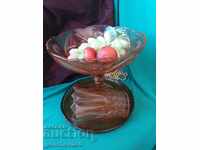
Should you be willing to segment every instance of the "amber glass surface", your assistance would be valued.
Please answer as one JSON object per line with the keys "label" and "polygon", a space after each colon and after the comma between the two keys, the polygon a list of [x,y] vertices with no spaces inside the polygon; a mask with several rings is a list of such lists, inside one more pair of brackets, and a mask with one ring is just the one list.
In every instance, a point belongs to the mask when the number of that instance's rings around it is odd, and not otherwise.
{"label": "amber glass surface", "polygon": [[103,36],[104,29],[108,26],[102,25],[96,25],[81,29],[76,29],[71,32],[68,37],[65,41],[65,45],[66,46],[62,47],[52,38],[48,40],[46,46],[49,53],[55,61],[64,67],[72,70],[79,73],[89,75],[93,77],[84,81],[75,83],[71,88],[69,88],[64,97],[61,106],[63,112],[66,118],[77,127],[89,131],[97,132],[106,131],[119,127],[122,123],[126,121],[130,114],[133,102],[133,98],[131,95],[131,93],[126,86],[118,81],[108,81],[104,80],[104,74],[112,72],[130,63],[139,53],[143,49],[145,45],[146,41],[144,34],[127,28],[117,27],[115,28],[121,28],[126,32],[129,37],[131,43],[130,48],[126,50],[126,54],[119,58],[114,61],[102,60],[101,61],[97,60],[90,62],[83,59],[76,59],[70,60],[66,58],[69,56],[69,50],[72,48],[77,48],[81,43],[86,42],[89,37],[94,37]]}

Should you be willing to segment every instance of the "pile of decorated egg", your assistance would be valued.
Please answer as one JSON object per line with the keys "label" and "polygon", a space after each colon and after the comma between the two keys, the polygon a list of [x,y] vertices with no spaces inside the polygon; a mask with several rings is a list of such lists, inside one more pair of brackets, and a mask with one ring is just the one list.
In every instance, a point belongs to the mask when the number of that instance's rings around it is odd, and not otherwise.
{"label": "pile of decorated egg", "polygon": [[82,43],[78,48],[74,48],[69,51],[69,54],[68,59],[84,59],[87,61],[92,61],[97,60],[101,61],[106,60],[112,61],[124,55],[125,55],[127,49],[130,48],[130,41],[126,32],[119,28],[110,27],[110,26],[105,29],[104,36],[99,36],[96,38],[88,38],[87,43]]}

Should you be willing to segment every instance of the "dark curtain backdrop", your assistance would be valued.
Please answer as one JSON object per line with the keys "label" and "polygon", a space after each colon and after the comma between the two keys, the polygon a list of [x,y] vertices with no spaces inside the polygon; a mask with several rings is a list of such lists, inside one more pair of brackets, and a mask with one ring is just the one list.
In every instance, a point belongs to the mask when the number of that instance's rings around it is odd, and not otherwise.
{"label": "dark curtain backdrop", "polygon": [[79,76],[80,75],[76,74],[69,70],[67,70],[55,63],[52,59],[48,54],[46,50],[45,45],[46,41],[52,36],[62,34],[62,32],[70,30],[76,28],[85,27],[90,25],[99,24],[104,24],[113,25],[114,21],[114,15],[113,4],[114,6],[113,0],[44,0],[43,3],[43,42],[44,46],[43,51],[43,60],[44,64],[43,69],[43,83],[44,87],[45,87],[59,83],[70,81]]}

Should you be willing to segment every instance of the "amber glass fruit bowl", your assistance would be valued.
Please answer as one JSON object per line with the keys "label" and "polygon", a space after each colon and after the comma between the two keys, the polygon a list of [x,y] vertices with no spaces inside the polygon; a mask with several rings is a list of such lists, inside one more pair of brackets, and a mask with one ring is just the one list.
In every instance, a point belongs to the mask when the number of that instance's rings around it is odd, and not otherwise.
{"label": "amber glass fruit bowl", "polygon": [[49,39],[46,44],[47,50],[51,57],[58,63],[62,66],[73,71],[77,72],[81,74],[89,75],[94,78],[80,80],[70,87],[66,92],[62,100],[61,108],[65,117],[75,126],[81,129],[93,132],[101,132],[108,131],[114,129],[118,127],[127,120],[130,114],[133,107],[134,102],[132,94],[128,88],[122,83],[110,81],[104,79],[104,74],[112,72],[130,63],[139,53],[144,47],[146,43],[146,39],[144,34],[140,32],[137,32],[131,29],[122,27],[114,27],[124,31],[128,35],[130,42],[130,48],[126,49],[126,53],[122,56],[112,61],[108,60],[98,60],[88,61],[84,59],[68,59],[70,49],[74,48],[78,48],[81,44],[87,42],[88,38],[96,38],[99,36],[103,36],[105,31],[107,27],[106,25],[94,25],[86,28],[80,29],[76,29],[72,31],[67,33],[67,37],[63,37],[65,42],[64,47],[60,45],[54,37]]}
{"label": "amber glass fruit bowl", "polygon": [[99,75],[103,75],[103,74],[115,71],[117,69],[130,63],[144,47],[146,42],[146,39],[144,34],[127,28],[121,27],[117,27],[119,28],[123,28],[129,36],[131,45],[124,56],[121,57],[114,61],[110,61],[110,62],[106,60],[105,61],[101,60],[101,61],[96,60],[96,61],[89,62],[83,59],[79,59],[69,60],[67,58],[69,55],[68,51],[72,48],[77,48],[81,43],[86,42],[88,38],[92,37],[96,38],[98,36],[102,36],[104,31],[107,26],[103,25],[98,25],[94,26],[90,26],[86,28],[82,29],[76,29],[71,32],[69,36],[68,41],[65,41],[65,46],[63,49],[53,38],[49,39],[46,45],[49,53],[54,59],[57,62],[68,69],[70,69],[74,71],[82,74],[86,74],[94,76]]}

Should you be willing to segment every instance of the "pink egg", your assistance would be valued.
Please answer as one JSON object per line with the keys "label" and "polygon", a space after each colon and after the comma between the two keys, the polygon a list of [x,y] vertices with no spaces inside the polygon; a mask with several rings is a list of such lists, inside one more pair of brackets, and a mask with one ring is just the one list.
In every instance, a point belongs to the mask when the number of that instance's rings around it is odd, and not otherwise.
{"label": "pink egg", "polygon": [[115,49],[109,46],[107,46],[102,48],[98,51],[97,58],[98,60],[102,62],[109,62],[113,61],[117,59],[117,53]]}
{"label": "pink egg", "polygon": [[92,61],[96,60],[96,58],[97,54],[95,49],[90,47],[88,47],[84,49],[84,56],[86,61]]}

